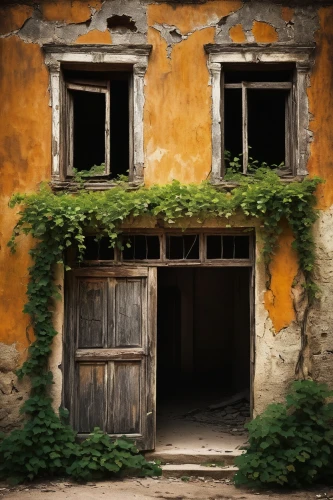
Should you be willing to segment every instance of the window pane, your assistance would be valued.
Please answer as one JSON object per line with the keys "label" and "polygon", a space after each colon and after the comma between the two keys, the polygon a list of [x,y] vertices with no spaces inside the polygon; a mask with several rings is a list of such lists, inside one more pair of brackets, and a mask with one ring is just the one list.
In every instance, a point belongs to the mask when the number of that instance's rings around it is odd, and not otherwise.
{"label": "window pane", "polygon": [[279,70],[275,69],[269,69],[269,66],[266,65],[264,70],[262,64],[261,66],[257,64],[253,64],[243,65],[243,67],[238,70],[228,71],[225,72],[225,83],[241,83],[242,81],[247,82],[286,82],[291,81],[292,75],[292,69],[285,69]]}
{"label": "window pane", "polygon": [[109,247],[110,243],[110,239],[108,237],[104,237],[96,241],[96,236],[86,236],[85,239],[86,250],[84,256],[84,260],[114,260],[114,249]]}
{"label": "window pane", "polygon": [[224,127],[225,149],[231,153],[231,161],[234,157],[238,157],[242,152],[242,93],[241,89],[225,89],[225,114]]}
{"label": "window pane", "polygon": [[111,153],[111,177],[114,178],[120,174],[124,175],[128,175],[129,165],[129,81],[127,75],[118,80],[111,80],[110,85],[111,92],[110,131]]}
{"label": "window pane", "polygon": [[260,162],[265,162],[269,165],[275,164],[279,165],[281,162],[285,162],[285,101],[289,91],[279,90],[260,90],[248,89],[248,141],[251,148],[249,152],[249,156]]}
{"label": "window pane", "polygon": [[194,260],[199,259],[199,235],[187,235],[173,236],[166,235],[166,258],[172,260]]}
{"label": "window pane", "polygon": [[88,170],[95,165],[100,165],[105,162],[105,94],[92,92],[78,91],[72,91],[74,112],[74,168],[79,171]]}
{"label": "window pane", "polygon": [[235,258],[238,259],[248,259],[249,257],[249,236],[235,236]]}
{"label": "window pane", "polygon": [[129,235],[123,237],[122,243],[124,248],[122,252],[123,260],[149,260],[153,259],[156,260],[160,259],[160,240],[158,236],[136,235]]}
{"label": "window pane", "polygon": [[249,259],[249,236],[238,236],[234,235],[230,236],[224,235],[207,235],[207,246],[206,255],[207,259]]}

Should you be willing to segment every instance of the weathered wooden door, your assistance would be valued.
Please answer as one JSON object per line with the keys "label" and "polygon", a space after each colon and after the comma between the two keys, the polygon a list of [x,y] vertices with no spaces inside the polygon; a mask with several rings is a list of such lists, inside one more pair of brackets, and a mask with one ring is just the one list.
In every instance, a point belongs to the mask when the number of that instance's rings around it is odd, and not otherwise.
{"label": "weathered wooden door", "polygon": [[70,272],[66,287],[66,328],[64,342],[64,406],[70,410],[71,423],[80,435],[86,435],[98,426],[111,436],[125,435],[134,439],[140,450],[154,449],[155,443],[155,371],[156,347],[157,273],[156,268],[135,268],[119,267],[115,268],[81,269]]}

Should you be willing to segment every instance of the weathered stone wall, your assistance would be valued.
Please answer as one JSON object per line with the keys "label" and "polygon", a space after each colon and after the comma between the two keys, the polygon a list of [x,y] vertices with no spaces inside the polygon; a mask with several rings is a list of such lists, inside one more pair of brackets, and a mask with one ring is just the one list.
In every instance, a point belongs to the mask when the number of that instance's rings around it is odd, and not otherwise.
{"label": "weathered stone wall", "polygon": [[19,365],[20,354],[17,349],[15,344],[9,345],[0,342],[0,428],[4,431],[10,430],[20,425],[22,418],[19,411],[23,401],[27,398],[29,388],[27,381],[22,382],[18,380],[15,371]]}
{"label": "weathered stone wall", "polygon": [[[128,0],[69,0],[3,1],[0,7],[0,94],[3,99],[0,126],[0,167],[2,173],[0,187],[1,290],[0,363],[0,426],[6,429],[20,425],[19,406],[26,396],[27,386],[18,383],[14,373],[16,366],[23,361],[33,337],[28,318],[22,313],[28,276],[30,239],[21,238],[17,255],[11,256],[6,246],[16,219],[15,213],[7,208],[8,200],[14,191],[34,192],[41,181],[49,181],[51,170],[51,118],[48,74],[41,46],[45,43],[88,44],[151,43],[153,47],[145,79],[144,137],[145,143],[145,181],[147,185],[169,182],[175,178],[183,182],[200,182],[208,177],[211,167],[211,89],[204,44],[213,43],[309,44],[316,42],[315,61],[308,87],[311,146],[308,170],[310,175],[319,175],[327,181],[319,190],[319,207],[322,213],[315,229],[318,249],[317,281],[323,292],[309,316],[309,344],[306,354],[305,371],[319,380],[333,384],[331,365],[333,346],[332,318],[333,236],[332,224],[333,186],[333,161],[331,151],[333,140],[332,112],[333,104],[333,7],[322,1],[258,1],[222,0],[172,2]],[[288,385],[294,377],[300,346],[300,327],[304,311],[301,277],[296,287],[294,282],[298,272],[297,258],[291,247],[292,235],[285,226],[280,239],[280,247],[271,266],[271,287],[266,291],[266,277],[260,254],[260,226],[252,221],[233,220],[234,226],[253,225],[257,226],[256,305],[255,409],[259,413],[271,400],[281,400]],[[61,399],[61,336],[63,324],[63,307],[58,305],[55,316],[56,326],[60,334],[56,342],[51,364],[56,383],[53,389],[57,407]]]}

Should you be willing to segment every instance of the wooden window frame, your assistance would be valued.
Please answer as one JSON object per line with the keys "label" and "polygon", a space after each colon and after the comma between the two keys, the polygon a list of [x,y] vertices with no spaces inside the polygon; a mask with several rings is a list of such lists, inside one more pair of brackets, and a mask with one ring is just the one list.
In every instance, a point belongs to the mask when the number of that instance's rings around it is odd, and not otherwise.
{"label": "wooden window frame", "polygon": [[[287,84],[291,84],[290,96],[288,100],[286,118],[290,132],[290,137],[286,139],[286,158],[290,163],[291,175],[295,177],[304,177],[307,173],[307,164],[311,139],[311,134],[309,130],[309,109],[307,93],[308,79],[312,61],[312,54],[314,50],[314,46],[275,44],[270,46],[251,44],[207,44],[204,49],[208,55],[208,66],[211,78],[212,96],[212,151],[211,182],[215,184],[223,182],[225,172],[224,159],[224,108],[223,95],[225,86],[224,82],[223,65],[228,64],[260,63],[269,65],[274,64],[293,64],[295,71],[294,81]],[[243,173],[247,174],[247,162],[248,156],[247,133],[246,112],[243,112],[243,150],[245,154],[243,160]],[[244,82],[242,86],[242,93],[243,111],[246,111],[246,98],[247,90],[252,84]],[[257,88],[265,88],[266,82],[253,82]],[[282,83],[268,82],[271,87]],[[288,82],[282,82],[285,86]]]}
{"label": "wooden window frame", "polygon": [[[221,77],[221,145],[222,153],[224,150],[224,126],[225,128],[224,114],[222,110],[224,102],[224,89],[241,89],[242,107],[242,164],[243,168],[242,173],[247,175],[248,171],[249,150],[248,135],[248,89],[257,90],[289,90],[286,96],[285,107],[285,160],[286,171],[291,175],[295,174],[294,156],[292,153],[295,140],[294,135],[294,131],[292,125],[292,118],[295,112],[293,96],[295,92],[295,86],[293,82],[267,82],[243,81],[240,83],[224,83],[224,75],[222,72]],[[226,172],[224,155],[221,154],[221,175],[223,179]]]}
{"label": "wooden window frame", "polygon": [[[116,70],[122,71],[125,67],[130,68],[132,75],[130,82],[130,94],[129,98],[130,118],[129,136],[130,140],[130,164],[129,181],[136,185],[144,183],[144,156],[143,139],[144,135],[143,122],[144,96],[144,78],[148,63],[148,59],[152,45],[66,45],[44,44],[43,48],[45,55],[45,62],[49,69],[50,75],[51,104],[52,110],[52,141],[51,184],[56,189],[61,189],[68,186],[71,181],[70,177],[73,173],[71,137],[72,126],[65,123],[68,117],[72,125],[72,110],[71,101],[68,97],[69,89],[64,77],[63,70],[66,66],[79,66],[86,65],[91,72],[98,68],[111,66]],[[112,183],[101,180],[100,182],[86,183],[86,188],[93,190],[100,190],[113,188]],[[108,175],[112,168],[110,164],[110,152],[106,150],[106,170],[104,175]],[[111,133],[106,122],[106,135]],[[94,86],[95,90],[101,92],[103,88]],[[92,90],[93,86],[83,85],[88,89]],[[110,104],[110,100],[106,105]]]}

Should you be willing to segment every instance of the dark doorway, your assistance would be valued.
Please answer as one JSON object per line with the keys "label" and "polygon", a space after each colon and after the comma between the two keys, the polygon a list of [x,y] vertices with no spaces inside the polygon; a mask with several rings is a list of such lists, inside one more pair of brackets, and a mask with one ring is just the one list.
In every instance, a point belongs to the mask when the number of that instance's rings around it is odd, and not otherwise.
{"label": "dark doorway", "polygon": [[174,268],[158,268],[158,316],[157,339],[157,439],[167,415],[184,419],[188,415],[240,393],[249,396],[250,388],[250,268]]}

